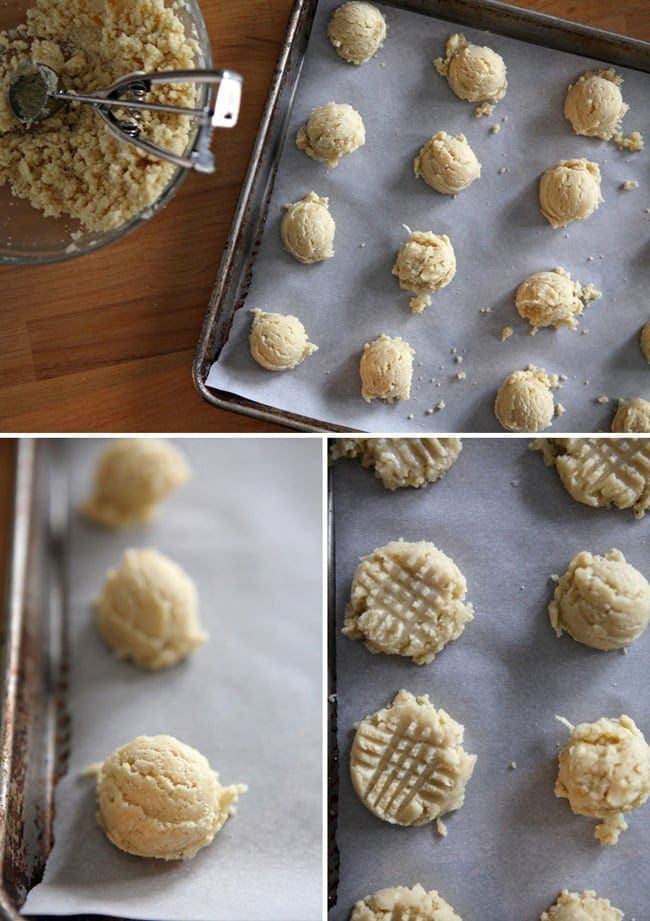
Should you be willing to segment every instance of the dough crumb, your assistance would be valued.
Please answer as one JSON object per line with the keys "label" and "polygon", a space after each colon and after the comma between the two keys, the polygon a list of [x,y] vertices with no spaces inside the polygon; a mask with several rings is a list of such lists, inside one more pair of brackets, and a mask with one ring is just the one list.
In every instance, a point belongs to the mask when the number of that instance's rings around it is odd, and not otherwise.
{"label": "dough crumb", "polygon": [[378,339],[365,345],[360,364],[360,372],[362,387],[362,397],[367,403],[377,398],[391,403],[395,400],[409,400],[413,371],[413,358],[415,352],[408,343],[398,337],[392,338],[382,334]]}
{"label": "dough crumb", "polygon": [[422,921],[461,921],[460,916],[456,914],[450,905],[434,889],[428,892],[418,883],[410,889],[402,886],[381,890],[356,903],[349,921],[390,921],[390,919],[422,919]]}
{"label": "dough crumb", "polygon": [[644,149],[644,140],[642,135],[639,131],[635,131],[625,137],[624,137],[620,131],[613,135],[613,139],[619,148],[633,152],[639,152]]}
{"label": "dough crumb", "polygon": [[446,825],[439,816],[436,820],[436,830],[438,834],[442,837],[447,837],[448,830]]}
{"label": "dough crumb", "polygon": [[510,770],[515,770],[517,767],[517,763],[516,761],[512,761],[509,766]]}
{"label": "dough crumb", "polygon": [[555,408],[555,414],[558,418],[559,417],[566,413],[566,410],[562,403],[558,403]]}
{"label": "dough crumb", "polygon": [[492,114],[494,110],[496,104],[488,102],[485,102],[476,107],[474,114],[476,118],[486,117]]}
{"label": "dough crumb", "polygon": [[[494,103],[503,98],[507,90],[506,66],[502,57],[490,48],[469,43],[461,33],[454,33],[447,40],[445,58],[439,57],[433,62],[439,74],[447,78],[450,88],[462,100],[479,103],[484,102]],[[479,107],[474,113],[479,117],[490,113]]]}
{"label": "dough crumb", "polygon": [[387,32],[386,22],[380,10],[372,4],[358,0],[351,0],[334,10],[328,23],[327,36],[339,56],[348,62],[358,66],[370,60],[382,46]]}
{"label": "dough crumb", "polygon": [[366,140],[365,128],[361,115],[350,105],[330,102],[313,110],[306,124],[299,129],[296,139],[298,148],[314,159],[327,163],[328,167],[333,168],[337,166],[341,158],[347,156],[364,145]]}
{"label": "dough crumb", "polygon": [[501,331],[501,341],[504,341],[512,336],[514,332],[512,326],[504,326]]}
{"label": "dough crumb", "polygon": [[249,337],[249,344],[252,357],[261,367],[271,371],[280,371],[293,370],[308,357],[318,351],[318,347],[309,341],[306,331],[301,321],[295,316],[276,313],[267,313],[255,308],[252,312],[254,316]]}
{"label": "dough crumb", "polygon": [[441,411],[445,409],[446,407],[446,403],[442,400],[437,403],[436,408],[437,411]]}
{"label": "dough crumb", "polygon": [[493,124],[490,129],[490,133],[493,134],[499,133],[501,129],[501,125],[497,123],[498,124]]}
{"label": "dough crumb", "polygon": [[462,381],[466,379],[466,373],[463,371],[459,371],[456,376],[459,381]]}
{"label": "dough crumb", "polygon": [[336,227],[334,220],[329,211],[329,199],[320,197],[312,191],[300,201],[285,205],[285,213],[281,225],[281,237],[284,248],[300,262],[304,264],[312,264],[334,257],[333,243]]}
{"label": "dough crumb", "polygon": [[577,317],[581,316],[585,308],[595,300],[603,296],[592,284],[581,285],[579,281],[572,281],[570,274],[560,266],[553,270],[535,273],[523,281],[516,290],[515,303],[518,314],[528,321],[533,329],[551,326],[559,330],[563,325],[574,330],[577,326]]}
{"label": "dough crumb", "polygon": [[650,323],[647,323],[642,329],[640,335],[640,340],[639,340],[641,351],[647,363],[650,363]]}
{"label": "dough crumb", "polygon": [[540,211],[554,229],[564,227],[573,222],[584,220],[596,211],[603,199],[601,193],[601,175],[597,164],[583,158],[570,160],[563,160],[545,171],[540,181],[539,192]]}
{"label": "dough crumb", "polygon": [[609,403],[609,398],[605,395],[602,395],[598,396],[597,401],[598,403],[603,404]]}
{"label": "dough crumb", "polygon": [[463,357],[460,355],[456,355],[454,358],[454,362],[458,364],[462,363],[463,361]]}
{"label": "dough crumb", "polygon": [[634,180],[626,180],[621,184],[621,189],[626,191],[631,190],[638,189],[639,185],[638,181]]}

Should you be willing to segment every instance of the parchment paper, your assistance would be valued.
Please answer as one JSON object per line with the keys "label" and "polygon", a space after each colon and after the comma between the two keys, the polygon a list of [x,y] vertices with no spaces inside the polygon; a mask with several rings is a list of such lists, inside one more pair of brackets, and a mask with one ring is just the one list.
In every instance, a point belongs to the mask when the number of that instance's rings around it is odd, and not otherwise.
{"label": "parchment paper", "polygon": [[[326,38],[327,19],[339,0],[322,0],[318,9],[296,97],[249,297],[236,317],[227,346],[209,374],[208,385],[322,421],[367,431],[501,431],[492,411],[496,391],[507,374],[531,363],[570,378],[557,397],[568,410],[553,426],[559,431],[608,431],[615,406],[596,403],[597,396],[650,398],[647,368],[638,346],[639,329],[649,320],[646,292],[650,278],[650,235],[648,153],[620,152],[614,144],[574,135],[562,112],[567,85],[586,69],[600,66],[595,61],[463,27],[466,38],[501,52],[508,66],[508,92],[491,117],[475,119],[473,105],[458,100],[432,65],[455,26],[417,13],[382,6],[390,30],[384,47],[370,63],[358,68],[341,61]],[[514,308],[514,291],[529,274],[561,265],[582,283],[594,282],[604,295],[588,309],[578,332],[542,330],[534,339]],[[397,251],[407,238],[403,226],[449,234],[459,265],[453,283],[432,297],[432,306],[419,316],[412,314],[391,270]],[[604,203],[587,221],[554,231],[538,210],[537,191],[540,174],[559,160],[585,156],[601,165]],[[294,137],[314,107],[332,100],[350,103],[364,116],[367,144],[331,170],[297,150]],[[363,345],[383,333],[406,339],[416,351],[412,399],[392,406],[361,400],[358,367]],[[247,339],[253,307],[298,315],[319,351],[294,371],[275,375],[258,367],[248,353]],[[278,232],[284,204],[304,197],[311,189],[328,198],[337,227],[334,258],[314,266],[302,266],[283,250]],[[422,145],[439,130],[465,134],[482,164],[482,178],[454,199],[438,194],[413,176],[413,160]],[[630,108],[624,123],[626,131],[649,128],[650,74],[617,68],[624,77],[623,94]],[[626,192],[619,189],[627,178],[639,181],[639,189]],[[515,336],[501,343],[502,327],[513,326]],[[445,411],[426,414],[444,399]],[[462,369],[468,377],[461,383],[455,375]],[[498,134],[489,133],[493,124],[502,126]],[[453,348],[464,360],[455,365]]]}
{"label": "parchment paper", "polygon": [[[169,499],[153,525],[117,533],[95,528],[72,512],[69,546],[69,607],[72,668],[69,701],[72,723],[72,748],[68,773],[56,791],[55,845],[43,882],[28,895],[28,914],[99,914],[154,921],[316,920],[321,917],[321,735],[321,444],[314,439],[199,439],[180,442],[195,472],[193,479]],[[171,733],[204,753],[224,784],[244,781],[250,788],[213,843],[188,862],[146,860],[125,854],[111,844],[95,822],[94,781],[78,777],[83,769],[139,734]],[[105,571],[128,546],[154,546],[174,559],[198,582],[202,619],[211,637],[186,663],[160,673],[147,673],[115,659],[104,646],[94,626],[90,603],[99,591]],[[69,465],[72,510],[85,496],[101,443],[67,442],[62,460]]]}
{"label": "parchment paper", "polygon": [[[649,631],[627,653],[590,650],[565,635],[557,640],[546,615],[554,587],[548,576],[563,573],[574,554],[584,549],[602,553],[614,547],[648,575],[650,518],[637,521],[630,512],[595,510],[572,501],[553,469],[544,468],[540,454],[529,453],[524,440],[466,440],[459,459],[442,480],[421,491],[405,489],[390,493],[369,472],[346,460],[333,468],[336,555],[338,738],[340,750],[340,793],[337,840],[342,860],[337,902],[329,921],[347,921],[353,902],[385,886],[421,884],[438,890],[466,921],[537,921],[565,886],[579,891],[593,888],[625,912],[626,920],[647,921],[650,901],[650,879],[647,856],[650,845],[650,803],[632,815],[617,847],[602,847],[593,835],[595,820],[571,814],[567,801],[554,797],[558,748],[568,740],[568,731],[553,718],[558,713],[574,723],[627,713],[650,738]],[[465,749],[479,755],[462,809],[445,817],[449,837],[440,839],[432,825],[413,828],[394,827],[374,817],[353,794],[348,769],[354,723],[387,704],[401,687],[429,697],[465,725]],[[453,558],[468,580],[468,598],[475,606],[475,620],[426,667],[396,656],[374,655],[339,633],[358,557],[400,536],[407,540],[429,539]]]}

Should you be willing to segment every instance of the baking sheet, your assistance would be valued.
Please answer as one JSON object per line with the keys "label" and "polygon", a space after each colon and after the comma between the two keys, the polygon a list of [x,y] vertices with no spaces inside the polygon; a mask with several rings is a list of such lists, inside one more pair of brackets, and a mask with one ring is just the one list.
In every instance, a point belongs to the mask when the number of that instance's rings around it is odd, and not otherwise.
{"label": "baking sheet", "polygon": [[[466,439],[459,459],[440,482],[419,490],[388,491],[356,462],[338,462],[332,470],[336,551],[337,690],[340,791],[337,840],[341,861],[337,904],[330,913],[330,921],[347,921],[354,902],[383,887],[420,884],[437,889],[463,919],[535,921],[563,889],[594,889],[624,911],[626,919],[646,921],[650,902],[650,803],[628,818],[629,827],[615,847],[602,847],[592,834],[596,821],[572,814],[567,802],[553,796],[558,749],[568,738],[567,730],[553,718],[558,713],[575,723],[628,713],[650,738],[650,700],[648,680],[650,630],[624,653],[603,653],[554,634],[546,610],[554,588],[548,576],[564,571],[574,554],[584,549],[602,553],[615,547],[648,576],[650,516],[637,521],[630,511],[592,509],[572,501],[557,477],[522,440]],[[352,790],[348,769],[354,722],[387,705],[401,687],[429,697],[465,725],[465,750],[479,754],[462,809],[445,817],[449,837],[440,839],[432,825],[406,829],[382,822],[365,809]],[[475,620],[426,667],[396,656],[374,655],[339,633],[358,557],[398,537],[430,540],[452,557],[468,580],[468,598],[475,606]]]}
{"label": "baking sheet", "polygon": [[[531,363],[569,378],[557,397],[568,411],[553,424],[556,431],[607,431],[615,405],[598,403],[597,397],[649,396],[647,368],[637,343],[640,329],[649,318],[645,294],[650,278],[650,191],[647,153],[620,152],[614,144],[574,135],[562,112],[567,85],[586,69],[602,66],[593,60],[462,27],[469,40],[494,47],[508,65],[509,90],[491,117],[475,119],[473,105],[458,100],[432,65],[454,28],[450,23],[391,7],[382,7],[390,29],[384,49],[368,64],[358,69],[340,60],[326,38],[326,22],[338,0],[324,0],[319,4],[280,162],[265,234],[253,268],[253,280],[245,305],[236,314],[228,343],[208,376],[207,385],[325,422],[367,431],[501,431],[492,411],[496,391],[507,374]],[[528,274],[561,265],[582,283],[593,282],[605,295],[588,309],[578,332],[541,330],[534,339],[514,308],[514,290]],[[407,238],[402,225],[450,235],[459,264],[454,282],[432,296],[433,305],[417,317],[390,272],[398,250]],[[582,156],[597,161],[603,174],[603,204],[587,221],[554,231],[540,213],[537,202],[538,176],[558,160]],[[416,351],[412,399],[392,406],[361,400],[358,367],[363,344],[384,333],[406,339]],[[364,116],[367,144],[331,170],[296,149],[295,135],[314,107],[332,100],[350,103]],[[253,307],[299,315],[318,351],[293,372],[274,375],[256,365],[248,352],[247,339]],[[413,175],[412,162],[420,147],[439,130],[465,134],[482,164],[482,178],[455,199],[437,194]],[[334,258],[314,266],[299,265],[281,246],[279,229],[284,203],[299,200],[311,190],[330,198],[330,210],[337,223]],[[650,74],[618,68],[624,78],[623,95],[630,108],[624,123],[626,131],[650,129]],[[640,188],[625,193],[619,187],[627,179],[637,179]],[[500,338],[503,326],[513,326],[515,335],[504,343]],[[445,410],[428,414],[443,399]],[[460,383],[455,376],[462,369],[468,377]],[[489,133],[493,124],[502,126],[498,134]],[[464,359],[459,368],[453,349]]]}
{"label": "baking sheet", "polygon": [[[115,533],[94,527],[76,515],[71,516],[69,540],[69,609],[72,668],[69,701],[72,724],[72,748],[69,769],[56,794],[55,845],[42,883],[28,895],[27,914],[98,914],[159,921],[239,921],[243,919],[310,921],[321,918],[322,881],[321,710],[321,444],[319,439],[199,439],[179,442],[196,473],[191,481],[169,499],[153,525]],[[213,843],[190,861],[168,863],[129,856],[111,845],[95,821],[94,782],[79,777],[81,770],[139,734],[171,733],[204,753],[224,784],[246,782],[250,789]],[[181,666],[150,674],[115,659],[105,648],[94,627],[90,605],[99,590],[106,567],[115,564],[127,546],[153,546],[172,557],[196,580],[209,641]],[[68,465],[72,508],[76,508],[88,489],[94,462],[103,444],[66,442],[57,463]]]}

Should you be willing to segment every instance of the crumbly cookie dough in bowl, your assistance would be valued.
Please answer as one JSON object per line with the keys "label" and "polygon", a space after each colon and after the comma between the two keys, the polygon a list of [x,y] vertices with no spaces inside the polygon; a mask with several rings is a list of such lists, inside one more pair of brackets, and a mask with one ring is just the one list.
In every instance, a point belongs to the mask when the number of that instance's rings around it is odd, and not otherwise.
{"label": "crumbly cookie dough in bowl", "polygon": [[[0,209],[4,215],[4,237],[0,237],[0,262],[47,262],[82,254],[120,237],[156,212],[177,188],[185,172],[113,137],[98,114],[90,106],[70,104],[44,121],[27,128],[16,120],[7,101],[8,80],[21,63],[37,61],[57,71],[67,91],[90,92],[110,86],[116,79],[135,71],[160,71],[197,68],[211,64],[208,38],[197,1],[190,0],[181,6],[169,0],[67,0],[21,0],[0,13]],[[144,137],[181,155],[191,151],[197,129],[188,116],[143,112],[138,119]],[[159,102],[193,108],[204,101],[192,84],[158,86],[147,98]]]}

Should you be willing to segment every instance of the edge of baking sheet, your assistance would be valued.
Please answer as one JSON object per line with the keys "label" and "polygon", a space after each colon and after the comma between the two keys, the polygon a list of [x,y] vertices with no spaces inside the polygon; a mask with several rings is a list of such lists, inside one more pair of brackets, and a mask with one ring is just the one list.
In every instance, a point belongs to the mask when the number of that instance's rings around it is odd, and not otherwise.
{"label": "edge of baking sheet", "polygon": [[[251,159],[204,322],[193,365],[193,378],[198,391],[206,401],[222,409],[233,411],[264,421],[285,425],[303,431],[347,432],[352,430],[291,413],[229,393],[208,388],[206,382],[211,365],[219,356],[229,336],[235,313],[245,302],[251,282],[253,267],[264,230],[278,165],[317,5],[317,0],[296,0],[273,78]],[[386,4],[514,38],[628,67],[650,72],[650,43],[524,9],[494,0],[382,0]]]}
{"label": "edge of baking sheet", "polygon": [[67,686],[67,645],[66,641],[64,559],[67,524],[67,494],[65,472],[53,481],[49,462],[49,446],[32,439],[19,439],[16,453],[13,512],[2,632],[0,636],[0,693],[2,700],[0,719],[0,918],[4,921],[18,921],[28,891],[41,880],[53,842],[54,788],[66,769],[69,740],[69,725],[64,705]]}

